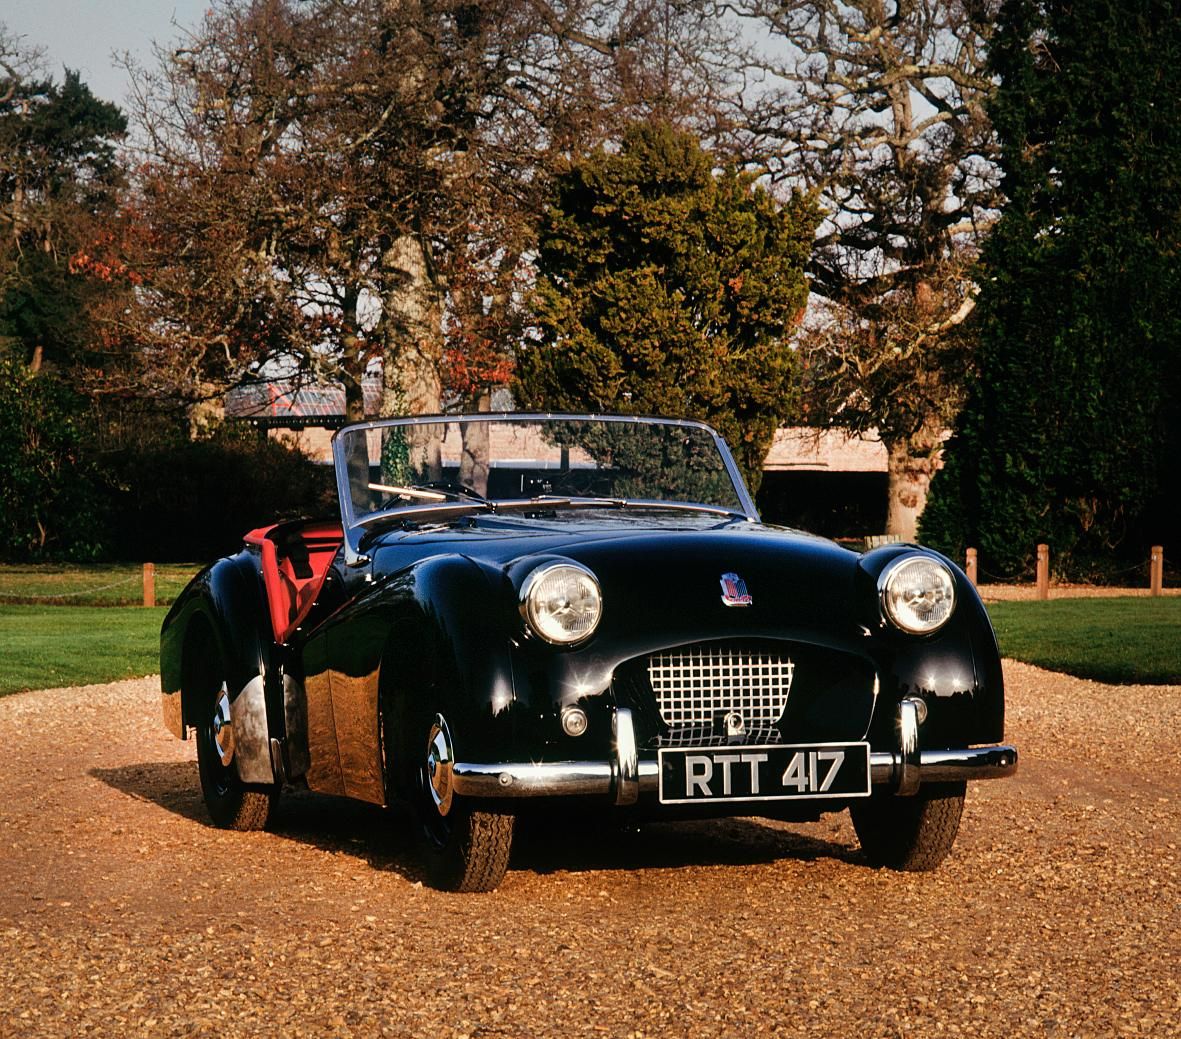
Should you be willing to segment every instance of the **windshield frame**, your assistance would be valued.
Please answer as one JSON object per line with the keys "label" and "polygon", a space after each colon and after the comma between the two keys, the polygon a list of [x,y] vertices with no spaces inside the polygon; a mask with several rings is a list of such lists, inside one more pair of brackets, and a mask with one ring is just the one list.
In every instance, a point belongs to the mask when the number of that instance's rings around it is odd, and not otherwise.
{"label": "windshield frame", "polygon": [[[443,520],[483,512],[495,513],[500,506],[515,512],[527,507],[531,499],[508,499],[501,501],[454,500],[445,502],[414,502],[369,514],[359,519],[355,513],[349,487],[348,466],[345,447],[348,434],[400,426],[405,427],[447,423],[510,422],[514,423],[579,421],[670,426],[698,429],[711,437],[733,486],[739,509],[727,511],[713,504],[671,500],[667,503],[690,512],[698,504],[703,512],[725,512],[752,522],[759,522],[759,515],[736,463],[723,438],[710,425],[699,421],[632,415],[610,415],[587,413],[479,412],[466,414],[440,414],[375,420],[347,425],[334,433],[332,440],[333,465],[342,522],[345,534],[347,560],[352,566],[367,561],[360,553],[359,542],[378,521],[417,518]],[[636,506],[661,504],[658,500],[637,501]],[[545,495],[536,500],[537,507],[546,507]],[[629,502],[619,500],[616,507],[625,507]]]}

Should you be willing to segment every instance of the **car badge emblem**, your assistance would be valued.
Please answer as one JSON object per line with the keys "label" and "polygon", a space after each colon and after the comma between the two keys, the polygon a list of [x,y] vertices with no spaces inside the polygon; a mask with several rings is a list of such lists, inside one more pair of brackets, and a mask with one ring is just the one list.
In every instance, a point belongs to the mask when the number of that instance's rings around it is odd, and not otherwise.
{"label": "car badge emblem", "polygon": [[751,606],[754,602],[742,578],[735,573],[730,572],[721,575],[720,582],[722,590],[721,599],[724,605],[732,607],[741,606]]}

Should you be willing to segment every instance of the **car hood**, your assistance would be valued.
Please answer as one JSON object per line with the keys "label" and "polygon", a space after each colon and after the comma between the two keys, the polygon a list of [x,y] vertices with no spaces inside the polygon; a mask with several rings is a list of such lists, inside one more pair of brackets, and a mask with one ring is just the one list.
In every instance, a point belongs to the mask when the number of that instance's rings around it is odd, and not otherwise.
{"label": "car hood", "polygon": [[[468,524],[388,533],[373,548],[375,572],[390,574],[434,555],[458,554],[504,574],[516,592],[534,567],[555,559],[569,559],[587,566],[599,579],[605,608],[596,640],[617,638],[627,643],[638,625],[644,629],[646,640],[660,641],[659,629],[668,629],[669,644],[736,636],[798,638],[830,643],[864,636],[860,624],[875,613],[872,586],[862,588],[857,554],[819,537],[757,523],[680,520],[639,522],[627,516],[615,521],[558,522],[507,520],[491,517]],[[752,600],[748,606],[727,606],[723,601],[722,577],[732,573],[742,580]]]}
{"label": "car hood", "polygon": [[[603,591],[604,610],[601,633],[622,636],[642,617],[647,626],[667,625],[681,640],[741,636],[795,637],[828,642],[835,636],[842,642],[857,630],[857,555],[823,540],[753,525],[733,529],[633,534],[573,542],[552,553],[580,562],[596,574]],[[749,595],[750,605],[727,605],[723,598],[723,578],[735,574]],[[527,558],[512,568],[517,573],[533,567]]]}

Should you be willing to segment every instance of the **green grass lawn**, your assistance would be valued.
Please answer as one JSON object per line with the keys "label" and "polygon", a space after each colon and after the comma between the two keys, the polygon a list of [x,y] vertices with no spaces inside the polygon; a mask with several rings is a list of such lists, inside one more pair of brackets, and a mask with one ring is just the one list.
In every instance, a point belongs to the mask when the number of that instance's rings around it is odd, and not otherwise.
{"label": "green grass lawn", "polygon": [[1052,670],[1113,683],[1181,684],[1181,597],[1120,597],[1116,598],[1078,598],[1043,601],[1006,601],[987,604],[1003,655]]}
{"label": "green grass lawn", "polygon": [[[53,605],[98,606],[137,605],[142,603],[142,563],[117,563],[113,564],[60,564],[0,565],[0,603],[21,603]],[[156,564],[156,602],[160,605],[169,605],[200,568],[198,564]]]}
{"label": "green grass lawn", "polygon": [[22,690],[104,682],[156,673],[159,669],[159,632],[165,608],[126,607],[0,606],[0,695]]}

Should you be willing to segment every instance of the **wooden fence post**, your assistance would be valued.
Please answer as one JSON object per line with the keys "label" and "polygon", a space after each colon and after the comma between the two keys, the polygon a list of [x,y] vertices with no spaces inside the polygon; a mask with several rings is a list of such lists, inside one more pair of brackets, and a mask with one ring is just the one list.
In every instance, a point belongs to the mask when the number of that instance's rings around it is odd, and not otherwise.
{"label": "wooden fence post", "polygon": [[1150,552],[1150,595],[1157,596],[1162,595],[1163,583],[1163,546],[1153,545]]}
{"label": "wooden fence post", "polygon": [[965,571],[968,578],[974,587],[978,584],[977,575],[977,549],[969,546],[966,550],[966,562]]}
{"label": "wooden fence post", "polygon": [[143,607],[154,607],[156,604],[155,591],[155,572],[154,563],[148,562],[143,563]]}
{"label": "wooden fence post", "polygon": [[1036,573],[1037,599],[1046,601],[1049,597],[1049,546],[1045,544],[1037,544],[1037,565]]}

